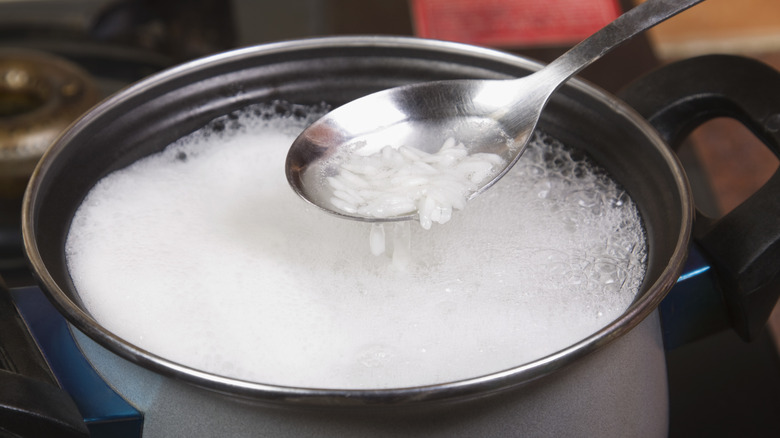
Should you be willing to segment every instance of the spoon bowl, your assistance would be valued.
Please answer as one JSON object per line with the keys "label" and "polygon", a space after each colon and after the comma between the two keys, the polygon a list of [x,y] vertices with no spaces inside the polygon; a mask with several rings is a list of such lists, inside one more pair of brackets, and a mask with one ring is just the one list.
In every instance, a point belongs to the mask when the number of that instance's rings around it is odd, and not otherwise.
{"label": "spoon bowl", "polygon": [[[291,146],[286,160],[286,176],[293,190],[310,203],[332,214],[351,219],[372,222],[412,220],[420,217],[416,207],[397,212],[392,210],[380,214],[351,206],[343,207],[333,200],[335,190],[332,179],[344,172],[344,165],[354,156],[374,156],[387,146],[397,148],[401,146],[429,154],[438,153],[449,138],[461,143],[469,155],[490,153],[494,164],[486,177],[472,181],[462,193],[463,199],[468,200],[483,192],[497,182],[521,156],[551,95],[569,78],[611,50],[637,34],[699,3],[704,0],[648,0],[624,14],[537,72],[521,78],[506,80],[455,80],[420,83],[389,89],[368,95],[335,109],[304,130]],[[426,191],[424,184],[416,190],[417,195]]]}

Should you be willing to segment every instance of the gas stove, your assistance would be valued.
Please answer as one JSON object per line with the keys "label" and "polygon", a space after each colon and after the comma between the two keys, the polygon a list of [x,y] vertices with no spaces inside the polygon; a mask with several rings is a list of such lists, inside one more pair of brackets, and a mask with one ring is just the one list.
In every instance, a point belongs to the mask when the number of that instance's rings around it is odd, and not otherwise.
{"label": "gas stove", "polygon": [[[291,1],[283,6],[270,2],[196,0],[198,1],[12,0],[0,2],[0,46],[49,53],[77,64],[93,77],[104,97],[141,78],[186,60],[250,43],[334,33],[412,33],[406,1],[387,2],[381,22],[363,1]],[[37,288],[25,262],[19,229],[21,198],[0,200],[0,274],[7,284],[0,291],[0,436],[144,437],[143,415],[109,386],[81,353],[77,334]],[[719,308],[718,297],[699,294],[714,277],[707,262],[694,247],[685,272],[661,307],[665,338],[670,399],[670,436],[775,436],[780,430],[776,407],[780,406],[780,359],[775,343],[768,332],[752,343],[744,343],[728,329],[696,339],[680,339],[678,323],[692,321],[685,316],[692,306],[711,305],[709,320],[694,322],[726,329],[725,315]],[[614,92],[634,77],[658,64],[646,40],[640,38],[583,73],[586,78]],[[682,156],[697,195],[697,202],[708,202],[707,181],[697,171],[695,156]],[[564,51],[564,47],[516,50],[521,54],[546,62]],[[263,7],[265,31],[254,29],[247,16]],[[377,20],[355,24],[354,17],[363,13]],[[272,21],[297,20],[295,26],[284,28]],[[631,64],[631,71],[614,67]]]}
{"label": "gas stove", "polygon": [[[74,340],[84,336],[73,329],[49,302],[42,291],[34,286],[0,289],[0,358],[0,387],[8,388],[0,394],[0,437],[4,427],[22,437],[40,436],[41,431],[64,437],[143,437],[144,412],[140,412],[110,387],[81,353],[82,344]],[[728,330],[696,340],[679,338],[680,324],[688,321],[687,315],[701,315],[697,307],[707,302],[717,302],[717,298],[701,293],[713,279],[709,264],[694,250],[678,283],[660,307],[667,355],[670,399],[670,436],[733,436],[748,432],[748,436],[763,436],[779,429],[775,411],[780,397],[780,359],[768,334],[748,345]],[[715,309],[711,315],[716,324],[723,321]],[[109,357],[107,363],[121,359]],[[94,364],[101,368],[107,364]]]}
{"label": "gas stove", "polygon": [[5,388],[0,397],[0,436],[19,436],[23,437],[46,436],[73,437],[142,437],[143,415],[107,385],[87,361],[74,341],[68,324],[51,305],[41,291],[35,287],[7,289],[3,286],[0,290],[0,309],[3,328],[0,344],[3,360],[0,369],[0,386]]}

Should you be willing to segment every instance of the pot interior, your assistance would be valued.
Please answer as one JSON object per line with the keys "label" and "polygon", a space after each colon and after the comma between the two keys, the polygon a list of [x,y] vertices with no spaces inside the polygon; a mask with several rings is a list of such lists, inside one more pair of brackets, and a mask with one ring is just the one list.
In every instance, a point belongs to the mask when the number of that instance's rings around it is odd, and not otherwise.
{"label": "pot interior", "polygon": [[[72,284],[65,263],[64,246],[72,216],[91,187],[105,175],[166,147],[173,141],[206,125],[209,121],[253,103],[281,100],[303,104],[326,103],[335,107],[365,94],[398,85],[431,80],[473,78],[509,78],[524,75],[538,68],[537,64],[511,55],[454,44],[395,38],[335,38],[275,44],[240,50],[189,63],[150,78],[110,98],[81,119],[52,146],[39,165],[28,190],[24,208],[24,238],[36,274],[53,301],[75,326],[122,357],[156,368],[164,374],[180,374],[161,359],[146,355],[102,329],[86,312]],[[510,378],[515,383],[544,374],[630,329],[654,309],[674,282],[684,260],[690,231],[691,209],[687,186],[678,163],[649,126],[616,99],[580,81],[573,80],[555,94],[542,117],[539,128],[571,147],[586,152],[622,185],[638,205],[646,228],[649,248],[648,265],[643,286],[632,307],[621,318],[580,344],[562,359],[548,363],[530,364]],[[188,375],[183,378],[200,385],[227,392],[235,390],[235,384],[203,376]],[[245,394],[255,397],[269,389],[244,386]]]}

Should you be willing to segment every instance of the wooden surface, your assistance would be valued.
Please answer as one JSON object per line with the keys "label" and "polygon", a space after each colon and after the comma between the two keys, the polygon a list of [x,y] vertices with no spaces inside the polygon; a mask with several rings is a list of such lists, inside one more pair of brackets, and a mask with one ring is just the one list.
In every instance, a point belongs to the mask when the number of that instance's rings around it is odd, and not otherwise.
{"label": "wooden surface", "polygon": [[[687,57],[701,53],[743,53],[747,51],[754,53],[780,50],[780,0],[708,0],[661,24],[648,31],[651,40],[656,47],[659,56],[666,59]],[[644,0],[634,0],[636,4]]]}

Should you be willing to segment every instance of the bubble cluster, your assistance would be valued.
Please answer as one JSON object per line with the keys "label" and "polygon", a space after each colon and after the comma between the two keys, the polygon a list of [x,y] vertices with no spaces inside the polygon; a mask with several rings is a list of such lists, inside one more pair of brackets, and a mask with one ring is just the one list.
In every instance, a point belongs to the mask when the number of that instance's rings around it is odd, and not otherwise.
{"label": "bubble cluster", "polygon": [[[384,388],[423,385],[478,376],[527,363],[571,345],[611,322],[630,305],[643,279],[647,248],[639,213],[627,192],[589,159],[545,134],[537,134],[521,159],[501,181],[475,199],[445,225],[426,230],[395,223],[384,235],[366,223],[340,219],[309,206],[289,188],[284,172],[285,154],[297,134],[324,110],[279,102],[256,106],[225,116],[160,152],[113,173],[94,186],[74,216],[66,244],[67,264],[77,290],[90,313],[112,333],[164,358],[209,372],[261,383],[320,388]],[[371,256],[367,243],[370,235],[372,246],[387,248],[383,256]]]}

